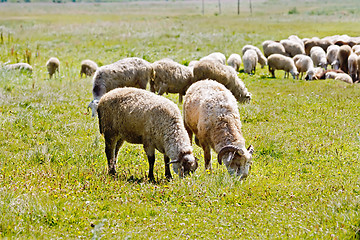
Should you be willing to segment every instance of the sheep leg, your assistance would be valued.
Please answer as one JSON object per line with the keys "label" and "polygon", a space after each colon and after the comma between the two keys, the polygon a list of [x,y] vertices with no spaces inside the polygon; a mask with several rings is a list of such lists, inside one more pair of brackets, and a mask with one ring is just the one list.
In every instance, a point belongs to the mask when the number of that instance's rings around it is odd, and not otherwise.
{"label": "sheep leg", "polygon": [[109,174],[114,176],[116,173],[116,155],[115,151],[116,145],[115,147],[115,142],[111,141],[106,141],[105,144],[105,151],[108,162],[108,172]]}
{"label": "sheep leg", "polygon": [[185,124],[184,123],[185,127],[185,128],[189,136],[190,142],[191,146],[192,144],[192,139],[193,133],[189,127]]}
{"label": "sheep leg", "polygon": [[211,156],[210,147],[208,146],[204,146],[202,147],[204,151],[205,168],[207,170],[211,170]]}
{"label": "sheep leg", "polygon": [[147,155],[148,160],[149,164],[149,172],[148,176],[151,182],[155,182],[154,174],[153,174],[155,159],[155,155],[154,153],[151,157],[151,155]]}
{"label": "sheep leg", "polygon": [[275,73],[274,69],[272,69],[269,65],[269,71],[272,75],[272,78],[275,78]]}
{"label": "sheep leg", "polygon": [[117,159],[117,157],[119,150],[122,145],[124,141],[122,140],[118,140],[116,144],[115,153],[115,159]]}
{"label": "sheep leg", "polygon": [[183,99],[183,97],[181,93],[179,93],[179,103],[182,103]]}
{"label": "sheep leg", "polygon": [[165,175],[168,180],[172,179],[172,175],[171,175],[169,163],[170,161],[169,157],[164,154],[165,170]]}

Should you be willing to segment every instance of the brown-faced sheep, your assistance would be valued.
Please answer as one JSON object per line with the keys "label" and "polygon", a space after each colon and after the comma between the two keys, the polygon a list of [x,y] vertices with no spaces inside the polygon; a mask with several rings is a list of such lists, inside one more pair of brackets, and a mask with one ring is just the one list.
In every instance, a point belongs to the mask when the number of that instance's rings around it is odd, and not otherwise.
{"label": "brown-faced sheep", "polygon": [[169,164],[173,164],[173,170],[182,177],[190,172],[195,171],[198,165],[197,161],[193,155],[193,151],[189,137],[184,125],[180,111],[176,104],[166,98],[142,89],[130,88],[117,88],[105,94],[100,100],[97,111],[98,111],[100,133],[105,137],[105,151],[108,162],[108,168],[109,174],[116,175],[116,165],[118,152],[124,141],[135,144],[142,144],[147,156],[149,164],[149,173],[148,177],[153,181],[155,180],[153,172],[155,157],[155,149],[164,154],[165,170],[165,176],[170,180],[171,174]]}
{"label": "brown-faced sheep", "polygon": [[351,77],[354,83],[358,78],[358,74],[357,76],[358,68],[358,56],[354,53],[352,53],[348,58],[348,73]]}
{"label": "brown-faced sheep", "polygon": [[47,68],[50,78],[52,78],[53,75],[57,72],[59,74],[60,67],[60,63],[59,59],[55,57],[51,57],[47,62],[46,64]]}
{"label": "brown-faced sheep", "polygon": [[152,64],[155,74],[154,79],[150,81],[151,91],[155,92],[161,95],[165,93],[179,93],[179,102],[182,103],[182,97],[185,93],[188,88],[194,81],[192,68],[185,66],[170,59],[163,59],[158,61],[157,61]]}
{"label": "brown-faced sheep", "polygon": [[295,78],[298,74],[298,72],[293,59],[289,57],[279,54],[273,54],[269,56],[268,61],[269,72],[271,73],[273,78],[275,78],[275,70],[284,70],[285,72],[284,78],[288,78],[289,74],[289,73],[293,76],[294,80]]}
{"label": "brown-faced sheep", "polygon": [[146,89],[148,82],[154,77],[154,73],[153,69],[152,64],[143,59],[134,57],[123,59],[111,64],[102,66],[96,70],[93,80],[93,87],[92,91],[94,100],[89,104],[88,108],[92,108],[92,116],[96,116],[96,109],[99,101],[102,96],[107,92],[113,89],[121,87],[135,87],[143,89]]}
{"label": "brown-faced sheep", "polygon": [[183,108],[185,127],[191,139],[194,132],[195,135],[195,142],[204,149],[205,169],[211,169],[211,147],[218,155],[218,160],[219,164],[224,163],[229,173],[244,179],[249,175],[252,162],[252,155],[254,150],[252,146],[246,149],[245,144],[245,140],[241,131],[241,123],[240,116],[236,100],[229,90],[219,83],[211,80],[205,80],[194,83],[189,88],[185,96]]}
{"label": "brown-faced sheep", "polygon": [[96,71],[98,67],[98,65],[93,61],[88,59],[81,61],[81,67],[80,74],[81,78],[83,75],[88,76],[92,76]]}
{"label": "brown-faced sheep", "polygon": [[210,60],[204,60],[196,63],[193,70],[194,76],[194,82],[207,79],[211,79],[215,80],[219,82],[229,89],[240,103],[245,103],[250,102],[251,98],[251,93],[247,89],[242,81],[238,76],[236,71],[232,67],[224,65],[218,62]]}

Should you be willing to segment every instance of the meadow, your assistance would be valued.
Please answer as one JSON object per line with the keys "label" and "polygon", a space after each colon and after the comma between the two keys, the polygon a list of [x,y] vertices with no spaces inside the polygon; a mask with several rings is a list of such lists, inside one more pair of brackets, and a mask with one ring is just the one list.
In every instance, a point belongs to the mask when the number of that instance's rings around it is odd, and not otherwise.
{"label": "meadow", "polygon": [[[167,57],[184,64],[216,51],[223,52],[227,57],[232,53],[240,53],[245,43],[260,46],[265,39],[280,40],[294,34],[302,38],[315,36],[322,37],[339,34],[360,36],[360,7],[356,0],[328,1],[253,0],[253,13],[249,12],[248,1],[241,1],[241,12],[238,16],[235,1],[223,1],[220,15],[218,11],[218,1],[206,1],[203,15],[201,1],[139,1],[108,3],[0,3],[0,64],[29,61],[34,70],[32,75],[19,72],[0,71],[0,239],[360,239],[360,84],[351,85],[333,80],[310,81],[283,79],[283,72],[277,70],[275,79],[271,78],[267,68],[261,69],[258,64],[256,75],[238,74],[254,97],[250,104],[238,105],[247,146],[252,144],[255,149],[251,174],[244,182],[230,177],[225,168],[217,163],[216,154],[212,152],[213,172],[204,171],[203,151],[194,144],[195,155],[200,159],[199,169],[192,175],[180,180],[173,172],[174,180],[167,182],[164,175],[164,165],[161,154],[156,154],[155,171],[156,184],[147,180],[148,163],[141,145],[124,144],[119,153],[117,178],[108,176],[103,137],[99,133],[97,118],[92,118],[86,107],[92,99],[92,77],[80,78],[80,62],[88,57],[101,65],[109,64],[122,58],[136,56],[152,62]],[[52,55],[61,60],[60,75],[49,80],[45,64]],[[164,95],[178,104],[178,95]]]}

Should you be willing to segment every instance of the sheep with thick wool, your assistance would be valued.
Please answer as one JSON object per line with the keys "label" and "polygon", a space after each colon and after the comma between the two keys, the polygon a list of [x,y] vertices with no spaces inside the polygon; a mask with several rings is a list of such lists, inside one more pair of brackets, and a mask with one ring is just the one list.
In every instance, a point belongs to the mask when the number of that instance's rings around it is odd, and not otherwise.
{"label": "sheep with thick wool", "polygon": [[289,55],[287,56],[293,57],[298,54],[305,54],[305,51],[303,45],[302,46],[299,42],[287,39],[283,39],[285,40],[281,40],[280,43],[284,46],[285,52]]}
{"label": "sheep with thick wool", "polygon": [[88,76],[92,76],[96,71],[98,67],[97,63],[89,59],[88,59],[81,61],[81,67],[80,74],[81,78],[83,75]]}
{"label": "sheep with thick wool", "polygon": [[188,132],[191,140],[194,133],[195,135],[195,142],[204,150],[205,169],[211,169],[211,147],[218,155],[218,160],[219,164],[224,163],[229,173],[244,179],[249,175],[252,162],[252,156],[254,149],[251,145],[247,150],[245,144],[245,140],[241,131],[241,123],[240,116],[236,100],[230,91],[224,85],[212,80],[204,80],[192,84],[186,93],[183,108],[185,127]]}
{"label": "sheep with thick wool", "polygon": [[359,77],[357,73],[358,73],[358,55],[354,54],[356,53],[351,53],[349,57],[348,58],[348,73],[351,77],[354,83],[357,80],[358,78]]}
{"label": "sheep with thick wool", "polygon": [[339,69],[339,65],[338,54],[340,47],[341,46],[335,45],[331,45],[327,48],[326,52],[327,64],[331,66],[331,68],[336,70]]}
{"label": "sheep with thick wool", "polygon": [[306,74],[305,77],[306,80],[313,80],[314,74],[315,74],[314,65],[312,60],[309,56],[302,54],[298,54],[293,57],[294,62],[298,72],[299,72],[298,78],[302,79],[304,73]]}
{"label": "sheep with thick wool", "polygon": [[30,73],[32,73],[33,69],[31,65],[27,63],[17,63],[13,64],[8,64],[3,67],[6,70],[18,70]]}
{"label": "sheep with thick wool", "polygon": [[322,48],[318,46],[314,46],[310,51],[310,56],[313,61],[315,67],[321,67],[325,69],[326,71],[327,67],[327,62],[326,53]]}
{"label": "sheep with thick wool", "polygon": [[60,74],[59,73],[60,69],[60,61],[59,59],[55,57],[51,57],[47,62],[46,64],[50,79],[51,77],[52,79],[52,76],[56,73]]}
{"label": "sheep with thick wool", "polygon": [[244,70],[245,73],[250,74],[255,74],[256,70],[256,66],[258,61],[258,56],[255,50],[251,49],[250,49],[246,51],[243,56]]}
{"label": "sheep with thick wool", "polygon": [[250,102],[251,98],[251,94],[245,86],[243,82],[238,76],[236,71],[232,67],[221,64],[221,63],[210,60],[204,60],[197,62],[194,66],[193,70],[194,76],[194,82],[207,79],[212,79],[217,81],[222,84],[229,89],[240,103],[246,103]]}
{"label": "sheep with thick wool", "polygon": [[245,45],[242,49],[242,54],[244,55],[246,51],[250,49],[255,50],[257,54],[258,62],[261,66],[262,69],[266,64],[267,66],[267,58],[266,58],[258,47],[251,45]]}
{"label": "sheep with thick wool", "polygon": [[212,53],[200,59],[200,61],[205,60],[212,60],[220,63],[224,65],[226,64],[226,58],[224,54],[220,52],[216,52]]}
{"label": "sheep with thick wool", "polygon": [[88,108],[92,108],[92,116],[96,116],[96,111],[98,103],[100,99],[104,94],[113,89],[121,87],[134,87],[144,89],[146,89],[148,83],[154,77],[154,73],[153,69],[152,64],[143,59],[135,57],[125,58],[109,65],[105,65],[97,69],[93,78],[93,87],[92,91],[93,95],[93,101],[89,104]]}
{"label": "sheep with thick wool", "polygon": [[285,56],[289,56],[288,55],[285,50],[284,46],[279,42],[276,42],[271,40],[267,40],[263,42],[262,45],[265,57],[268,58],[270,55],[275,54],[281,54]]}
{"label": "sheep with thick wool", "polygon": [[152,64],[155,74],[153,80],[150,81],[151,91],[155,92],[161,95],[165,93],[179,93],[179,102],[182,103],[182,98],[188,88],[194,81],[193,72],[192,68],[185,66],[170,59],[163,59],[158,61],[157,61]]}
{"label": "sheep with thick wool", "polygon": [[284,70],[285,72],[284,78],[288,78],[289,74],[289,73],[293,76],[294,80],[295,78],[298,74],[298,72],[293,59],[289,57],[279,54],[273,54],[269,56],[268,61],[269,72],[271,73],[273,78],[275,78],[275,70]]}
{"label": "sheep with thick wool", "polygon": [[163,97],[142,89],[125,87],[115,89],[105,94],[100,100],[97,111],[98,112],[100,133],[103,134],[105,141],[105,151],[108,162],[108,170],[110,175],[115,175],[118,152],[124,141],[135,144],[142,144],[147,156],[149,164],[149,173],[148,177],[153,181],[155,180],[153,172],[155,157],[155,149],[164,154],[165,170],[165,175],[169,180],[172,176],[170,171],[169,164],[172,164],[174,170],[181,178],[190,172],[195,171],[198,165],[197,160],[193,155],[193,149],[187,132],[185,129],[182,117],[179,108],[171,101]]}
{"label": "sheep with thick wool", "polygon": [[350,75],[349,75],[345,73],[329,72],[328,71],[325,75],[325,79],[333,79],[345,82],[345,83],[352,84],[353,82],[353,81]]}
{"label": "sheep with thick wool", "polygon": [[227,64],[235,69],[235,71],[239,71],[240,69],[240,67],[242,63],[241,56],[238,54],[235,53],[231,54],[227,60]]}

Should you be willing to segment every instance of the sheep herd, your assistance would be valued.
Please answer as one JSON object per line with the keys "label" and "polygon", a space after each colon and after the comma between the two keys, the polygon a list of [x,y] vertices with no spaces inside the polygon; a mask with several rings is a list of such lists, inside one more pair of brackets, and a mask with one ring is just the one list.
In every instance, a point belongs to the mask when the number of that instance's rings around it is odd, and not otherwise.
{"label": "sheep herd", "polygon": [[[186,66],[166,58],[151,63],[138,57],[125,58],[111,64],[98,67],[96,63],[88,59],[81,62],[80,76],[93,76],[93,85],[92,89],[93,99],[88,106],[92,111],[92,116],[98,116],[100,132],[105,138],[105,151],[108,163],[108,172],[112,175],[116,174],[117,155],[124,141],[135,144],[142,144],[149,162],[149,179],[154,181],[153,171],[155,159],[155,148],[164,155],[165,171],[166,178],[172,179],[169,164],[181,178],[198,168],[198,159],[193,156],[192,138],[195,134],[195,143],[204,150],[205,169],[211,169],[211,148],[218,154],[218,162],[225,165],[229,173],[243,179],[249,175],[252,162],[253,146],[245,147],[245,140],[241,132],[241,123],[237,103],[250,103],[252,95],[238,76],[242,63],[246,74],[256,74],[256,67],[258,63],[263,67],[268,64],[269,72],[275,79],[275,70],[284,70],[286,79],[291,73],[293,78],[312,80],[331,78],[349,83],[358,83],[360,76],[360,38],[339,35],[322,38],[301,39],[293,34],[285,39],[278,41],[267,40],[262,43],[263,52],[255,46],[245,45],[242,49],[242,57],[236,53],[231,54],[228,59],[220,52],[212,53],[198,60],[192,61]],[[59,72],[60,60],[52,56],[46,63],[49,77]],[[179,93],[179,104],[183,102],[183,117],[176,104],[166,98],[162,97],[164,93]],[[25,63],[4,65],[7,70],[19,69],[32,72],[32,67]],[[151,91],[146,91],[148,84]]]}

